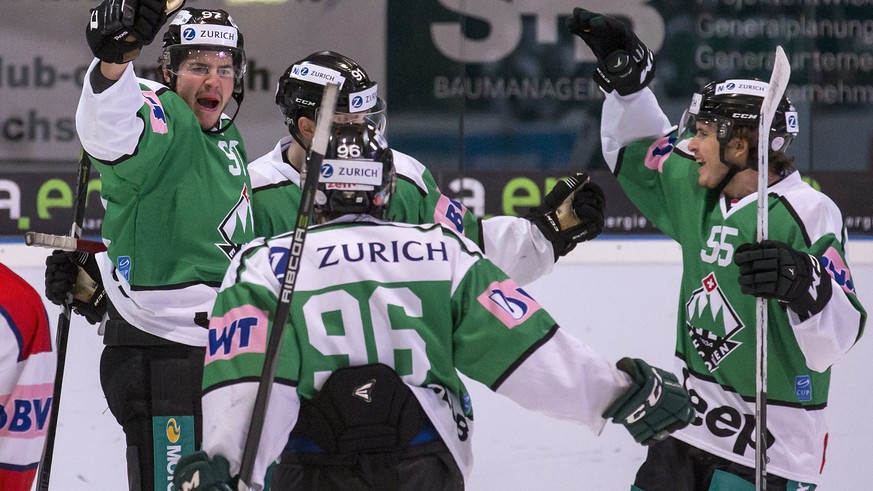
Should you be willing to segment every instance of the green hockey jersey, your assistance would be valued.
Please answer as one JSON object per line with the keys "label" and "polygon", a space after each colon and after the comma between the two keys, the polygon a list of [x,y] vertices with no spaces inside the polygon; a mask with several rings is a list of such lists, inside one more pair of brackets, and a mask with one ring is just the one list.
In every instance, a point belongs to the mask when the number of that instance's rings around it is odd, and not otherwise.
{"label": "green hockey jersey", "polygon": [[[96,94],[91,90],[88,75],[77,113],[77,129],[83,146],[101,175],[103,200],[106,209],[102,232],[109,253],[98,255],[106,291],[116,308],[129,323],[151,334],[188,345],[203,346],[206,339],[205,325],[218,287],[230,261],[243,244],[255,238],[250,202],[250,182],[246,167],[246,153],[238,131],[233,124],[222,133],[202,131],[194,114],[179,96],[160,84],[135,77],[130,65],[121,79],[102,93]],[[222,115],[222,125],[229,118]]]}
{"label": "green hockey jersey", "polygon": [[[296,422],[300,401],[314,398],[331,372],[340,367],[380,362],[394,368],[414,393],[466,476],[472,464],[473,407],[458,371],[526,407],[583,424],[598,434],[606,422],[600,415],[613,400],[629,386],[626,376],[580,341],[565,334],[535,300],[482,255],[476,244],[437,224],[413,225],[382,222],[367,216],[348,216],[309,229],[301,259],[270,400],[253,476],[263,476],[268,464],[280,455]],[[229,459],[232,476],[238,472],[265,352],[292,241],[291,233],[265,240],[257,239],[235,258],[224,281],[211,318],[204,374],[204,451]]]}
{"label": "green hockey jersey", "polygon": [[[735,201],[697,184],[697,163],[681,147],[649,89],[627,97],[608,96],[604,107],[602,133],[604,153],[623,190],[649,220],[681,246],[683,265],[676,336],[677,373],[690,393],[698,415],[689,427],[674,434],[680,440],[732,461],[755,468],[756,330],[756,298],[741,292],[733,256],[739,246],[756,240],[757,192]],[[839,210],[828,197],[808,186],[795,171],[768,187],[769,239],[783,242],[795,249],[818,257],[833,283],[833,296],[823,311],[803,321],[777,301],[768,301],[768,473],[804,483],[818,483],[825,458],[827,431],[825,417],[832,364],[854,345],[862,333],[867,314],[856,298],[852,276],[846,258],[846,236]]]}

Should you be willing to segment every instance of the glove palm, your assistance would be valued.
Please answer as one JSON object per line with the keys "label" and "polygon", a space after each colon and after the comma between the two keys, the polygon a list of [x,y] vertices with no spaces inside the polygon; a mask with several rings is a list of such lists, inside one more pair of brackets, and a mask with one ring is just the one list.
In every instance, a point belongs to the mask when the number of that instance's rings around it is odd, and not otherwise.
{"label": "glove palm", "polygon": [[546,238],[552,243],[556,260],[573,250],[578,243],[593,239],[602,232],[605,221],[605,197],[601,188],[584,173],[577,173],[572,177],[559,181],[545,197],[541,205],[530,209],[526,218],[536,224]]}

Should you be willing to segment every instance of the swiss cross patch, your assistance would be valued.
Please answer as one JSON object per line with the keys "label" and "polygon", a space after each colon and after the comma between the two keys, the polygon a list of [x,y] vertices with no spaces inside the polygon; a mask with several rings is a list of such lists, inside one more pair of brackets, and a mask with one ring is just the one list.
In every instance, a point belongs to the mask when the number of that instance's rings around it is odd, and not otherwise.
{"label": "swiss cross patch", "polygon": [[717,282],[715,278],[714,273],[711,273],[703,279],[702,282],[704,288],[707,293],[712,293],[718,286]]}

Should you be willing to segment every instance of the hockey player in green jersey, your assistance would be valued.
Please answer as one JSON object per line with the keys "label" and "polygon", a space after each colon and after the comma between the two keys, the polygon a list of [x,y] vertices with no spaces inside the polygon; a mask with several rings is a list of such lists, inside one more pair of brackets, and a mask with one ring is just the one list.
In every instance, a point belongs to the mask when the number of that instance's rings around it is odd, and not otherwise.
{"label": "hockey player in green jersey", "polygon": [[681,245],[683,260],[675,365],[698,413],[691,425],[649,448],[648,457],[637,474],[633,489],[649,491],[753,490],[755,481],[756,297],[768,298],[767,387],[767,490],[814,490],[824,466],[828,435],[825,418],[832,365],[856,343],[863,331],[867,315],[857,298],[846,256],[847,238],[839,208],[826,196],[802,181],[785,151],[799,130],[797,114],[786,97],[781,100],[768,137],[769,165],[768,184],[769,240],[756,244],[758,116],[768,83],[756,80],[736,79],[710,83],[694,95],[678,131],[668,120],[648,86],[654,75],[654,56],[620,20],[577,8],[568,22],[570,32],[581,37],[599,59],[594,77],[606,93],[601,130],[604,157],[624,191],[649,220]]}
{"label": "hockey player in green jersey", "polygon": [[[609,417],[625,425],[637,441],[647,445],[686,423],[693,413],[688,398],[674,376],[636,359],[624,358],[615,366],[561,329],[539,304],[484,256],[476,244],[441,224],[414,225],[383,221],[394,201],[395,177],[392,151],[372,124],[346,124],[334,126],[315,197],[316,223],[308,232],[300,261],[287,325],[253,474],[257,490],[267,465],[280,457],[270,484],[273,491],[299,489],[462,490],[472,462],[473,407],[458,371],[528,408],[580,423],[599,434]],[[175,488],[193,491],[235,489],[242,455],[265,350],[294,232],[254,241],[239,253],[229,268],[212,313],[203,380],[204,450],[179,459],[174,478]],[[343,175],[368,176],[350,180]]]}
{"label": "hockey player in green jersey", "polygon": [[[85,35],[95,57],[86,75],[76,117],[78,134],[85,150],[102,176],[102,197],[106,205],[102,234],[109,252],[100,254],[86,269],[102,277],[106,300],[80,303],[76,306],[92,323],[103,322],[105,348],[101,360],[101,382],[109,408],[126,434],[128,475],[131,490],[167,489],[176,445],[193,451],[200,443],[200,384],[209,313],[227,266],[243,244],[255,238],[249,203],[251,185],[246,168],[247,157],[238,129],[224,111],[233,98],[237,111],[243,98],[243,76],[246,66],[242,34],[226,11],[189,8],[179,10],[164,35],[160,64],[162,83],[137,78],[132,63],[143,45],[150,44],[167,19],[167,3],[177,10],[182,2],[175,0],[105,0],[92,10]],[[67,270],[58,265],[68,259],[58,252],[48,259],[47,296],[57,303],[66,301],[68,282],[49,276]]]}
{"label": "hockey player in green jersey", "polygon": [[[586,182],[584,178],[565,182],[525,218],[501,216],[484,220],[475,216],[458,201],[441,194],[430,171],[414,158],[395,150],[394,159],[398,180],[389,219],[409,223],[441,223],[476,242],[495,263],[521,284],[526,284],[552,270],[555,260],[571,251],[577,243],[595,238],[603,229],[605,204],[602,190],[593,182]],[[312,139],[315,118],[326,81],[333,80],[342,83],[337,122],[367,120],[383,131],[386,123],[385,103],[377,94],[378,86],[357,62],[337,52],[321,51],[310,55],[290,65],[279,79],[276,102],[285,118],[290,135],[278,142],[273,151],[252,162],[249,166],[253,185],[252,204],[257,235],[268,237],[288,231],[293,227],[296,205],[299,201],[299,170]],[[558,221],[547,219],[555,214],[555,207],[547,203],[561,203],[566,195],[578,188],[571,200],[576,219],[573,225],[561,228]],[[567,188],[567,182],[579,187]]]}

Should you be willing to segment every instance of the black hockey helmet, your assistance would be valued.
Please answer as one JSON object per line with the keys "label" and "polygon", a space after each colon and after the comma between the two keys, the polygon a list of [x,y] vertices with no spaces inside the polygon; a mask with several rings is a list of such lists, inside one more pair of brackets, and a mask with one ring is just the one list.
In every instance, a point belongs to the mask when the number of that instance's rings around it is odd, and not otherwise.
{"label": "black hockey helmet", "polygon": [[318,187],[315,198],[315,211],[321,215],[330,218],[347,214],[369,214],[379,218],[385,218],[395,183],[395,173],[392,152],[380,131],[371,122],[357,123],[334,124],[331,133],[321,170]]}
{"label": "black hockey helmet", "polygon": [[[758,130],[761,105],[769,87],[768,82],[755,79],[734,79],[708,83],[700,93],[694,94],[690,105],[683,116],[680,126],[680,136],[693,135],[696,131],[696,122],[703,121],[716,125],[716,138],[723,147],[730,141],[735,127],[744,126]],[[776,152],[785,152],[798,133],[799,129],[797,112],[787,96],[783,96],[778,106],[777,111],[770,128],[769,143],[770,150]]]}
{"label": "black hockey helmet", "polygon": [[246,61],[243,36],[229,14],[222,9],[207,9],[185,8],[178,12],[170,24],[163,38],[162,51],[159,61],[161,68],[166,69],[170,75],[166,81],[171,89],[175,89],[176,76],[181,63],[190,56],[198,51],[205,50],[215,51],[231,57],[234,71],[234,98],[240,105],[244,92],[243,76],[246,70]]}
{"label": "black hockey helmet", "polygon": [[315,120],[326,82],[340,83],[340,92],[334,120],[338,123],[367,121],[383,133],[386,125],[385,112],[386,104],[377,94],[378,86],[357,62],[341,54],[331,51],[320,51],[310,55],[290,65],[278,80],[276,100],[291,134],[302,147],[309,148],[304,142],[298,126],[298,118],[305,117]]}

